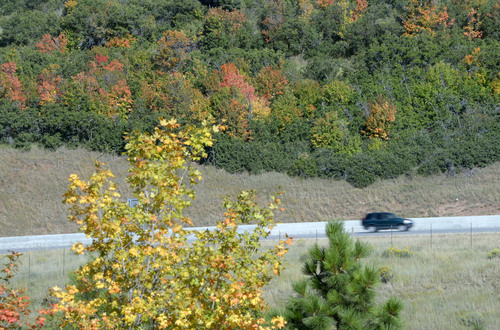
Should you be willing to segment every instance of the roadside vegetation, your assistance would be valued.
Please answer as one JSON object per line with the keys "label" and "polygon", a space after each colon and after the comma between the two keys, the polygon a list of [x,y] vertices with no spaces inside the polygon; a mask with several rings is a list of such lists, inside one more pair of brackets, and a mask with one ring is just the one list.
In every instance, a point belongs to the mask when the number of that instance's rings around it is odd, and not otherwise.
{"label": "roadside vegetation", "polygon": [[[500,235],[496,233],[490,234],[473,234],[472,243],[469,234],[434,235],[431,249],[429,236],[394,236],[392,247],[397,250],[409,249],[411,256],[384,256],[391,246],[390,236],[358,237],[362,242],[370,246],[371,252],[368,256],[362,259],[362,264],[375,266],[380,272],[382,283],[376,287],[377,301],[384,301],[391,297],[396,297],[403,302],[401,317],[404,329],[475,329],[495,329],[498,322],[498,311],[500,307],[500,297],[496,289],[499,285],[500,261],[499,257],[489,258],[489,254],[499,248]],[[33,302],[32,310],[48,307],[47,303],[53,303],[48,294],[48,288],[54,286],[62,287],[67,283],[70,273],[86,261],[86,256],[76,256],[69,250],[52,250],[48,251],[25,252],[21,259],[20,268],[13,284],[20,287],[27,287]],[[327,239],[309,240],[300,240],[294,242],[286,256],[285,267],[280,276],[272,280],[270,284],[264,288],[264,298],[270,307],[279,311],[284,310],[287,300],[293,292],[292,284],[304,278],[301,271],[308,249],[317,243],[321,246],[327,246]],[[264,241],[263,246],[273,245],[271,241]]]}
{"label": "roadside vegetation", "polygon": [[[468,234],[433,235],[432,250],[429,236],[394,236],[392,248],[390,236],[367,236],[359,237],[360,241],[371,246],[371,254],[362,260],[362,264],[374,266],[379,272],[382,282],[376,289],[378,302],[383,302],[393,296],[404,302],[401,317],[404,329],[496,329],[498,325],[498,310],[500,306],[500,296],[497,289],[500,284],[500,259],[487,257],[490,253],[499,247],[500,233],[491,234],[473,234],[472,239]],[[319,246],[328,246],[327,239],[297,240],[287,253],[287,262],[281,276],[273,280],[266,289],[265,296],[270,305],[280,310],[284,310],[288,298],[293,292],[292,283],[304,278],[301,269],[309,249],[317,242]],[[399,251],[400,253],[390,253],[389,257],[386,251]]]}

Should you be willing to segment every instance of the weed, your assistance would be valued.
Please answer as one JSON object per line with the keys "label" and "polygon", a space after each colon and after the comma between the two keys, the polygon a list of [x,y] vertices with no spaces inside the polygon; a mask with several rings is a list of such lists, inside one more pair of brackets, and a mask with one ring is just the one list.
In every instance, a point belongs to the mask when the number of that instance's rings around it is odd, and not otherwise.
{"label": "weed", "polygon": [[393,277],[393,273],[391,268],[386,266],[382,266],[379,268],[379,272],[380,278],[382,283],[388,283]]}
{"label": "weed", "polygon": [[460,321],[460,323],[465,326],[470,327],[476,330],[484,329],[485,327],[485,322],[481,314],[478,313],[474,311],[463,311],[459,313]]}
{"label": "weed", "polygon": [[497,249],[494,249],[488,253],[488,259],[499,258],[500,258],[500,249],[496,248]]}
{"label": "weed", "polygon": [[392,247],[390,247],[382,253],[382,257],[397,257],[404,258],[409,257],[415,253],[411,252],[409,246],[403,249],[399,249],[391,246]]}

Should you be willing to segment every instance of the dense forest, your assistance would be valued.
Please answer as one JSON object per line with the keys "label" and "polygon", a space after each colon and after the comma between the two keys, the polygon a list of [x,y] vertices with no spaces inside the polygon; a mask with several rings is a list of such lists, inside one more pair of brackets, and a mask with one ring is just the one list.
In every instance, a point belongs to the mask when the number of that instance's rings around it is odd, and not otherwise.
{"label": "dense forest", "polygon": [[79,146],[105,152],[122,153],[125,144],[124,135],[132,130],[151,131],[160,118],[175,118],[183,125],[212,121],[222,127],[204,162],[234,172],[276,171],[304,177],[322,177],[345,180],[357,187],[365,187],[377,180],[408,174],[456,173],[462,169],[488,165],[499,160],[500,142],[500,4],[492,0],[90,0],[10,0],[0,4],[0,142],[27,149],[33,142],[53,150],[62,145]]}

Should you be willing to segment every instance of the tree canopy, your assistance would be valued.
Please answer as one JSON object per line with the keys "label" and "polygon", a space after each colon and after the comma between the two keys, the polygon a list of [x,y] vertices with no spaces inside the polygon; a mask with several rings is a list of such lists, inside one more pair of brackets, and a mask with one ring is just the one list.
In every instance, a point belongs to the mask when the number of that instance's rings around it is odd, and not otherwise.
{"label": "tree canopy", "polygon": [[126,143],[124,133],[134,130],[151,131],[160,117],[175,118],[183,125],[195,125],[212,116],[222,128],[203,162],[223,167],[232,172],[282,171],[291,175],[342,178],[360,188],[376,180],[416,172],[424,175],[489,164],[498,160],[500,82],[498,57],[500,9],[495,1],[332,0],[324,1],[243,0],[239,1],[181,1],[165,0],[142,3],[138,1],[41,0],[9,2],[0,5],[0,141],[24,148],[35,142],[52,149],[64,144],[111,152],[122,152]]}

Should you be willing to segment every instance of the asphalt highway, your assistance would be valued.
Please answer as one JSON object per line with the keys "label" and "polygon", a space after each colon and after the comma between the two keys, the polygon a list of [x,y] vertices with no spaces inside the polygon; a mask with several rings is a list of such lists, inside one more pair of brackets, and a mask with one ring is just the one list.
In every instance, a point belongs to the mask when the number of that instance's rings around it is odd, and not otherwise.
{"label": "asphalt highway", "polygon": [[[488,216],[454,217],[428,218],[412,218],[414,225],[409,231],[401,232],[394,230],[382,230],[375,233],[370,233],[363,229],[360,220],[354,220],[344,221],[344,228],[355,236],[413,235],[458,234],[500,233],[500,215],[490,215]],[[7,253],[8,250],[22,252],[49,249],[59,249],[68,248],[78,242],[85,244],[89,244],[92,240],[79,232],[74,234],[46,235],[7,237],[0,237],[0,254]],[[279,223],[273,229],[268,239],[276,239],[284,237],[286,235],[295,237],[297,239],[308,239],[321,238],[325,237],[325,228],[326,222],[308,222],[304,223]],[[253,225],[245,225],[238,228],[238,232],[252,230]],[[197,227],[189,230],[210,230],[214,227]]]}
{"label": "asphalt highway", "polygon": [[[404,231],[392,230],[392,235],[397,236],[425,235],[431,235],[448,234],[471,234],[471,230],[466,228],[452,228],[448,229],[440,229],[426,230],[412,230]],[[353,232],[353,237],[366,237],[389,236],[391,235],[391,230],[381,230],[377,232],[373,233],[364,230],[362,231],[357,231]],[[327,238],[324,232],[316,234],[315,233],[297,234],[293,236],[297,239],[304,239]],[[472,234],[485,233],[500,233],[500,227],[483,227],[479,228],[473,228]],[[278,239],[282,236],[280,234],[269,236],[269,239]]]}

